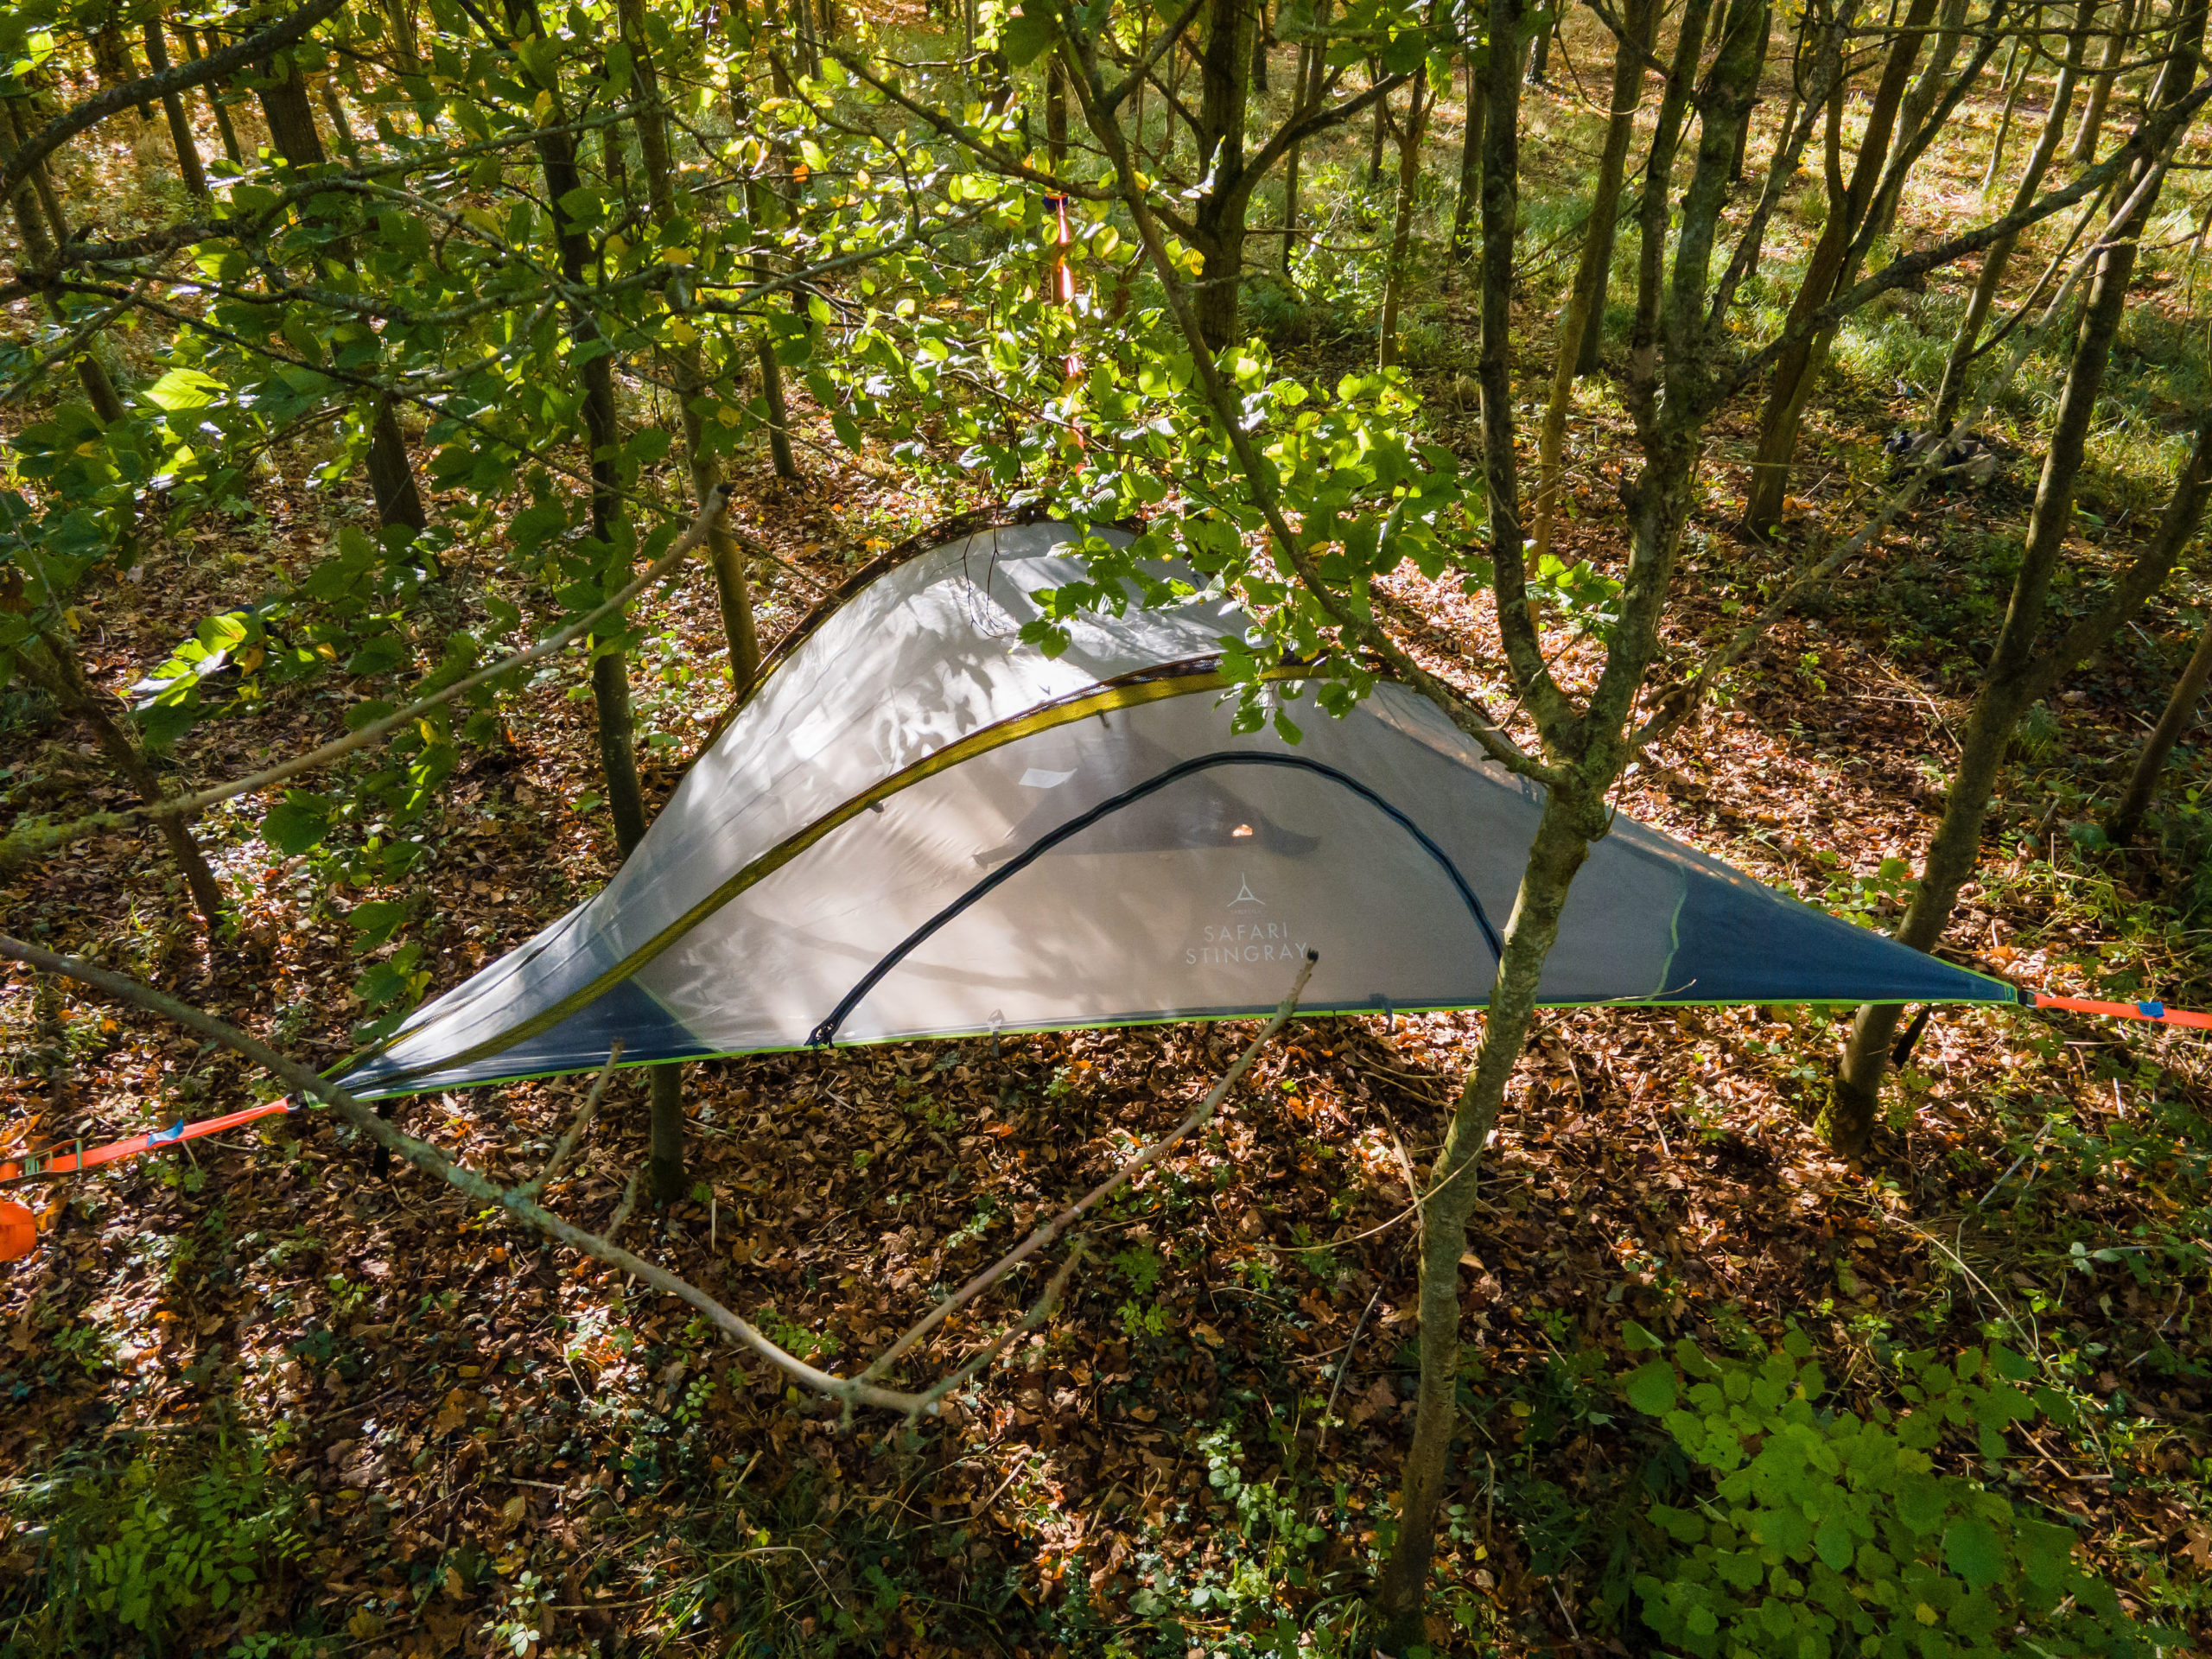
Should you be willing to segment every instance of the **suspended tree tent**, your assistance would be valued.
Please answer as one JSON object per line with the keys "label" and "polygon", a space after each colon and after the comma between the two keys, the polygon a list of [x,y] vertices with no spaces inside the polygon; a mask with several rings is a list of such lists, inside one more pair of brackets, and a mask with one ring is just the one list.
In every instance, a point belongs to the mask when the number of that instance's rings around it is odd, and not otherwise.
{"label": "suspended tree tent", "polygon": [[[1296,745],[1269,730],[1232,735],[1217,659],[1242,620],[1217,599],[1081,621],[1057,659],[1020,640],[1039,591],[1084,577],[1065,524],[992,530],[912,558],[863,584],[801,641],[694,764],[647,836],[604,890],[517,950],[424,1008],[340,1079],[360,1095],[387,1095],[597,1068],[620,1038],[625,1065],[890,1039],[1255,1015],[1274,1007],[1309,946],[1319,959],[1301,1008],[1315,1015],[1483,1006],[1541,806],[1541,791],[1491,764],[1421,695],[1383,683],[1346,719],[1312,713]],[[1619,818],[1576,880],[1540,990],[1545,1004],[2012,1002],[2014,990],[1814,910],[1641,825]]]}

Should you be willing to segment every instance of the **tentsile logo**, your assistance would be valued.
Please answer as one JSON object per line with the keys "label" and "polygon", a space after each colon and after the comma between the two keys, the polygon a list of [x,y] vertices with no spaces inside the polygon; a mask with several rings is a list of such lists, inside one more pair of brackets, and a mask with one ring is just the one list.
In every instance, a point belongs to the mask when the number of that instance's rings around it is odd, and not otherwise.
{"label": "tentsile logo", "polygon": [[1259,899],[1250,892],[1247,877],[1240,870],[1240,889],[1238,894],[1230,900],[1227,907],[1233,908],[1239,904],[1249,903],[1265,906],[1265,901]]}

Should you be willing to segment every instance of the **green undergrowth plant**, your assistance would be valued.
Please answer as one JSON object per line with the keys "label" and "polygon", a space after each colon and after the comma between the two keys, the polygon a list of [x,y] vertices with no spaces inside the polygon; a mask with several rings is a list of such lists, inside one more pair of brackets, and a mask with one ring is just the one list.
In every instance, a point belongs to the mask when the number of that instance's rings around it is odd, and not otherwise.
{"label": "green undergrowth plant", "polygon": [[[2046,1414],[2063,1420],[2071,1413],[2063,1396],[2030,1383],[2031,1364],[2002,1346],[1964,1350],[1947,1363],[1928,1350],[1897,1354],[1899,1410],[1877,1402],[1866,1415],[1820,1403],[1829,1386],[1808,1338],[1795,1330],[1764,1360],[1713,1359],[1687,1338],[1620,1379],[1630,1405],[1657,1419],[1700,1472],[1683,1503],[1656,1503],[1648,1517],[1665,1540],[1633,1586],[1642,1617],[1669,1652],[1703,1659],[1960,1659],[2014,1653],[2044,1658],[2147,1656],[2178,1642],[2171,1633],[2139,1627],[2123,1612],[2113,1589],[2077,1562],[2072,1529],[2034,1516],[1968,1478],[1940,1471],[1934,1455],[1953,1437],[1971,1439],[1985,1459],[2005,1457],[2007,1427]],[[1630,1325],[1630,1346],[1659,1350],[1658,1339]]]}
{"label": "green undergrowth plant", "polygon": [[155,1653],[199,1651],[224,1624],[237,1623],[277,1593],[290,1570],[307,1552],[302,1494],[271,1467],[262,1446],[223,1429],[207,1436],[148,1439],[125,1459],[83,1459],[0,1489],[0,1509],[11,1519],[9,1556],[0,1556],[0,1619],[11,1620],[1,1652],[28,1656],[138,1649]]}

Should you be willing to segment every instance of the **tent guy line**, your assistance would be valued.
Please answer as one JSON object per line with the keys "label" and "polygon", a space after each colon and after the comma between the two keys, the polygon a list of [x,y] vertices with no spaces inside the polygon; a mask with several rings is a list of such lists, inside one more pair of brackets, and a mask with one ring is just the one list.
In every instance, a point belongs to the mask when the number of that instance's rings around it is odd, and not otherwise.
{"label": "tent guy line", "polygon": [[[221,1133],[274,1116],[289,1116],[319,1109],[319,1103],[302,1103],[289,1096],[202,1121],[178,1120],[167,1128],[147,1132],[87,1150],[83,1137],[0,1163],[0,1185],[84,1172]],[[2173,1009],[2156,1001],[2126,1004],[2024,991],[2022,1006],[2169,1024],[2178,1027],[2212,1030],[2212,1013]],[[0,1261],[11,1258],[1,1249]],[[1303,1017],[1329,1017],[1317,1014]]]}

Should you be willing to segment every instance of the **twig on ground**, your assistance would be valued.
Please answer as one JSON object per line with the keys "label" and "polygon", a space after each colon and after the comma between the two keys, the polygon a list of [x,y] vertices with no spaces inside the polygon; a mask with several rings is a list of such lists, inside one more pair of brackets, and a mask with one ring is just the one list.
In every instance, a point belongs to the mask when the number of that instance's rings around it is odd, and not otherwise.
{"label": "twig on ground", "polygon": [[888,1347],[861,1375],[869,1383],[886,1375],[899,1358],[950,1315],[979,1296],[1023,1260],[1052,1244],[1077,1218],[1112,1193],[1207,1122],[1262,1048],[1292,1016],[1318,959],[1318,953],[1309,950],[1289,992],[1267,1023],[1202,1102],[1168,1135],[1134,1154],[1110,1176],[943,1301],[930,1313]]}
{"label": "twig on ground", "polygon": [[1321,1421],[1315,1453],[1317,1463],[1325,1448],[1335,1405],[1355,1353],[1357,1342],[1382,1294],[1382,1287],[1378,1285],[1363,1312],[1344,1349]]}
{"label": "twig on ground", "polygon": [[586,1099],[569,1129],[557,1141],[539,1175],[516,1190],[524,1196],[533,1198],[541,1194],[574,1149],[594,1115],[607,1084],[614,1071],[625,1045],[619,1037],[612,1040],[608,1057],[589,1090]]}

